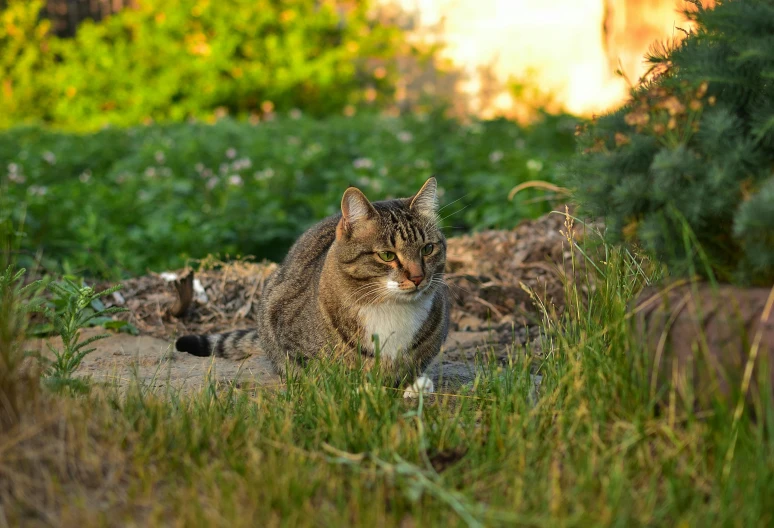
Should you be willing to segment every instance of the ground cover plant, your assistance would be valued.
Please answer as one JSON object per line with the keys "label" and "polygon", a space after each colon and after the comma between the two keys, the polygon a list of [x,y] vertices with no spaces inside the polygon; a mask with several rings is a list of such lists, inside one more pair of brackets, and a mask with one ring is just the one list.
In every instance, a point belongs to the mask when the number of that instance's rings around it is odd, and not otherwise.
{"label": "ground cover plant", "polygon": [[519,183],[534,179],[553,180],[556,166],[572,154],[575,119],[569,116],[545,116],[544,120],[526,128],[505,120],[462,122],[444,117],[441,111],[421,117],[343,116],[317,120],[296,115],[258,124],[225,119],[215,124],[176,124],[105,130],[78,136],[37,128],[17,128],[0,134],[0,214],[26,226],[19,248],[31,257],[41,250],[45,269],[112,278],[179,267],[189,258],[202,258],[209,254],[279,259],[297,236],[311,224],[337,211],[344,188],[355,184],[373,199],[405,196],[434,173],[439,179],[449,225],[461,229],[505,228],[549,210],[546,202],[528,202],[545,193],[525,191],[524,199],[507,202],[508,189]]}

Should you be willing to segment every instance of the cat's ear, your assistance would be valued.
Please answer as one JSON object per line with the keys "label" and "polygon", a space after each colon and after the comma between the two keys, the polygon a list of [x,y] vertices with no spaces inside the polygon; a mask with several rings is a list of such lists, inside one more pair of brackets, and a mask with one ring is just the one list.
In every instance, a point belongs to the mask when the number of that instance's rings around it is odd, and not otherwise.
{"label": "cat's ear", "polygon": [[359,222],[375,217],[377,213],[373,206],[362,192],[358,189],[354,187],[350,187],[344,193],[341,204],[342,218],[340,227],[348,233],[353,226]]}
{"label": "cat's ear", "polygon": [[426,181],[422,187],[412,198],[409,207],[412,211],[433,220],[437,219],[438,213],[437,186],[436,178],[432,177]]}

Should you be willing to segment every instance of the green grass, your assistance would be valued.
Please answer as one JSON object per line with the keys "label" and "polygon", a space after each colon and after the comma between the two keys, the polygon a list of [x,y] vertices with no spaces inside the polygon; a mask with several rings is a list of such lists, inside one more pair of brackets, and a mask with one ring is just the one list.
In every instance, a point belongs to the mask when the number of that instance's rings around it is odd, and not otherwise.
{"label": "green grass", "polygon": [[[26,515],[84,525],[113,525],[133,521],[140,525],[243,526],[711,526],[765,526],[774,523],[774,413],[768,400],[758,402],[758,420],[745,413],[735,423],[732,404],[717,401],[711,408],[695,409],[667,391],[652,398],[646,356],[628,328],[628,303],[656,268],[620,249],[602,248],[602,252],[570,288],[568,309],[561,318],[546,312],[542,359],[533,362],[519,349],[505,368],[482,361],[481,375],[468,391],[409,402],[397,391],[383,387],[377,373],[346,372],[334,364],[321,364],[286,387],[257,389],[209,385],[194,395],[137,387],[127,392],[96,388],[85,398],[48,397],[36,412],[30,411],[0,441],[0,516],[12,525]],[[529,372],[537,367],[542,380],[537,401],[532,403]],[[579,289],[593,281],[596,286],[585,303]],[[446,459],[446,468],[433,467]]]}
{"label": "green grass", "polygon": [[557,166],[574,152],[574,117],[548,116],[541,122],[526,128],[506,120],[476,121],[466,125],[437,113],[398,119],[365,115],[320,120],[283,118],[257,125],[226,119],[214,124],[172,124],[123,129],[109,128],[88,136],[60,133],[38,128],[21,128],[0,133],[0,223],[11,217],[17,226],[23,222],[26,235],[20,239],[21,265],[31,268],[36,255],[41,253],[43,267],[53,272],[116,278],[179,267],[189,258],[202,258],[209,254],[280,259],[293,241],[311,224],[338,211],[343,191],[350,185],[359,186],[372,200],[412,195],[430,175],[437,174],[443,204],[454,204],[444,210],[450,234],[466,229],[513,226],[521,219],[538,216],[549,209],[545,201],[530,203],[528,199],[543,196],[543,191],[525,191],[523,200],[509,202],[506,195],[511,187],[530,179],[554,180]]}

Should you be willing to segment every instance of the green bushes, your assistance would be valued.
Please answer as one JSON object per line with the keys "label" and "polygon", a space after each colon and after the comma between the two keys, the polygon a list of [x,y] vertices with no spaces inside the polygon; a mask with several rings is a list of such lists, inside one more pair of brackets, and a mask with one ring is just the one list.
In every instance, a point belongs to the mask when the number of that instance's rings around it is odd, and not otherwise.
{"label": "green bushes", "polygon": [[299,107],[316,116],[338,112],[350,105],[379,105],[387,100],[395,84],[394,58],[404,44],[399,26],[370,18],[371,1],[351,2],[304,0],[217,0],[143,0],[137,9],[127,9],[99,23],[88,21],[80,26],[74,39],[60,39],[48,34],[48,21],[38,19],[42,1],[11,0],[6,10],[0,12],[0,90],[0,128],[22,123],[42,122],[74,130],[93,130],[106,125],[133,125],[150,121],[180,121],[191,117],[208,118],[227,112],[233,115],[260,114]]}
{"label": "green bushes", "polygon": [[580,136],[580,151],[570,172],[579,200],[590,213],[606,217],[613,238],[636,240],[668,264],[672,274],[711,274],[722,280],[765,285],[774,283],[774,78],[774,5],[764,0],[721,1],[713,11],[699,8],[689,16],[697,21],[697,29],[672,49],[655,50],[649,58],[655,69],[653,79],[633,92],[630,102],[621,109],[594,122]]}
{"label": "green bushes", "polygon": [[123,272],[135,274],[182,265],[187,257],[202,258],[209,253],[254,255],[260,258],[280,259],[293,240],[312,223],[337,211],[343,190],[350,184],[359,186],[372,199],[411,195],[428,176],[437,173],[445,204],[460,200],[443,210],[447,225],[461,228],[505,227],[548,210],[546,203],[507,202],[507,191],[516,184],[534,178],[551,180],[556,164],[572,155],[575,120],[568,117],[546,117],[545,121],[526,130],[506,120],[478,122],[466,126],[439,114],[401,119],[370,116],[336,117],[323,120],[283,118],[254,125],[226,119],[214,124],[181,124],[105,130],[89,135],[62,134],[38,128],[15,129],[0,134],[0,225],[5,215],[14,215],[14,226],[23,223],[26,235],[18,242],[29,257],[42,248],[47,268],[115,277]]}

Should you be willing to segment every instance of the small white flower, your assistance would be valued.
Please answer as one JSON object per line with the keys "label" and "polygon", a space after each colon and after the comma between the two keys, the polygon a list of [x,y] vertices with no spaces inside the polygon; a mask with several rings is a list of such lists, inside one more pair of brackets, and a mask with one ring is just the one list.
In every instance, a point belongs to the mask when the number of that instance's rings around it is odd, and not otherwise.
{"label": "small white flower", "polygon": [[83,183],[87,183],[91,178],[91,172],[88,168],[87,170],[80,174],[79,176],[79,180]]}
{"label": "small white flower", "polygon": [[374,167],[373,161],[369,158],[358,158],[353,161],[353,167],[357,169],[370,169]]}
{"label": "small white flower", "polygon": [[165,162],[165,153],[162,151],[157,151],[154,156],[154,158],[158,164],[164,164]]}
{"label": "small white flower", "polygon": [[380,168],[378,172],[380,176],[386,176],[389,172],[388,168],[383,166],[383,167]]}
{"label": "small white flower", "polygon": [[10,173],[14,173],[18,172],[19,166],[15,163],[10,163],[8,166],[8,170]]}
{"label": "small white flower", "polygon": [[202,173],[205,167],[204,166],[201,162],[200,162],[196,164],[194,168],[197,173]]}
{"label": "small white flower", "polygon": [[527,161],[526,165],[528,169],[532,171],[539,172],[543,169],[543,164],[540,160],[531,159]]}
{"label": "small white flower", "polygon": [[504,156],[504,152],[498,150],[492,151],[489,156],[489,159],[491,163],[495,164],[502,160]]}
{"label": "small white flower", "polygon": [[226,153],[226,157],[229,159],[233,159],[236,157],[237,153],[236,149],[232,147],[232,148],[227,149]]}
{"label": "small white flower", "polygon": [[231,166],[232,170],[237,171],[248,169],[252,168],[252,161],[248,158],[243,158],[233,162]]}
{"label": "small white flower", "polygon": [[294,108],[289,113],[290,118],[294,120],[297,120],[301,118],[302,114],[301,110]]}
{"label": "small white flower", "polygon": [[47,188],[44,186],[32,185],[28,187],[27,192],[30,194],[34,196],[45,196],[47,193]]}
{"label": "small white flower", "polygon": [[228,179],[228,183],[233,186],[242,186],[243,184],[243,179],[238,175],[231,175]]}
{"label": "small white flower", "polygon": [[370,178],[363,176],[365,177],[362,177],[358,178],[358,185],[362,187],[368,187],[371,182]]}
{"label": "small white flower", "polygon": [[412,141],[413,141],[413,134],[410,132],[406,131],[402,131],[397,134],[397,136],[398,140],[403,143],[408,143]]}
{"label": "small white flower", "polygon": [[206,168],[202,171],[201,176],[203,178],[208,178],[212,177],[214,173],[213,172],[211,169],[207,168]]}
{"label": "small white flower", "polygon": [[49,151],[47,151],[42,154],[42,158],[48,163],[51,165],[55,165],[56,163],[56,158],[55,154]]}
{"label": "small white flower", "polygon": [[8,175],[8,179],[12,182],[16,183],[21,184],[25,183],[26,179],[26,177],[22,174],[15,172],[10,172]]}
{"label": "small white flower", "polygon": [[218,183],[219,179],[215,177],[211,177],[208,181],[207,180],[206,187],[208,190],[212,190]]}
{"label": "small white flower", "polygon": [[144,172],[144,176],[147,178],[152,178],[156,177],[157,173],[155,167],[148,167]]}
{"label": "small white flower", "polygon": [[222,163],[219,167],[219,172],[221,175],[225,175],[230,169],[230,165],[227,163]]}

